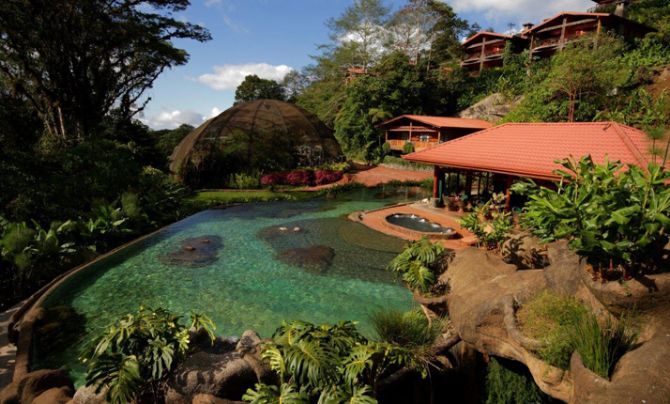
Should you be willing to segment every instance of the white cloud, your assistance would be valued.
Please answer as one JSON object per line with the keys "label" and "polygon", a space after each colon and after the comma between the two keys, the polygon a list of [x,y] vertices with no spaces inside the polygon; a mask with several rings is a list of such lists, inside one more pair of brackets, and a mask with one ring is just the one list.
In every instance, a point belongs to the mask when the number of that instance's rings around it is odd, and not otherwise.
{"label": "white cloud", "polygon": [[173,110],[171,111],[163,111],[150,117],[144,117],[139,119],[144,123],[153,129],[173,129],[183,124],[188,124],[194,126],[199,126],[206,118],[200,113],[189,110]]}
{"label": "white cloud", "polygon": [[255,74],[261,78],[274,80],[279,82],[293,69],[286,65],[272,65],[265,63],[258,63],[256,64],[229,64],[213,67],[214,72],[201,75],[196,80],[216,90],[235,90],[247,75]]}
{"label": "white cloud", "polygon": [[221,114],[222,110],[221,110],[217,107],[213,107],[209,115],[208,115],[203,118],[206,120],[217,116],[220,114]]}
{"label": "white cloud", "polygon": [[499,23],[511,22],[518,23],[532,22],[537,23],[561,11],[584,11],[597,5],[591,0],[553,0],[549,1],[545,0],[541,1],[535,0],[446,0],[454,9],[457,12],[476,12],[483,13],[489,21]]}

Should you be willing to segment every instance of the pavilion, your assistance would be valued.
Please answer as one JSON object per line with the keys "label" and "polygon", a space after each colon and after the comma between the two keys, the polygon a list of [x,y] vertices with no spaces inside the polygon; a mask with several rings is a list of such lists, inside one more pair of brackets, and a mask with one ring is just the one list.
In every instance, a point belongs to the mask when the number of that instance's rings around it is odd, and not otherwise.
{"label": "pavilion", "polygon": [[608,160],[646,167],[654,158],[651,152],[652,142],[643,131],[613,122],[595,122],[591,123],[508,123],[474,133],[432,148],[403,156],[405,160],[434,165],[433,197],[440,203],[444,195],[457,195],[463,193],[469,197],[484,199],[492,192],[504,192],[507,196],[507,206],[510,207],[511,198],[510,187],[515,179],[528,178],[545,183],[553,183],[561,178],[554,171],[562,167],[556,161],[569,157],[580,158],[589,154],[597,164]]}

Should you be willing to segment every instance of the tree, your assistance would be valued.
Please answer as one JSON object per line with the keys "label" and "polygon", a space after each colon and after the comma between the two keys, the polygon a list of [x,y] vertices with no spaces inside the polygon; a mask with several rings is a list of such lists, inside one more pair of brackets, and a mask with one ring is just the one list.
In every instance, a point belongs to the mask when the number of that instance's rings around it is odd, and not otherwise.
{"label": "tree", "polygon": [[303,93],[305,89],[309,84],[309,79],[306,74],[295,70],[292,70],[286,75],[282,81],[283,92],[288,102],[295,103],[299,96]]}
{"label": "tree", "polygon": [[172,18],[172,13],[184,10],[189,4],[189,0],[64,0],[55,2],[46,0],[8,0],[0,3],[0,37],[3,45],[0,49],[0,76],[7,81],[14,91],[28,100],[43,123],[50,141],[61,144],[76,143],[94,135],[103,118],[111,109],[116,108],[127,120],[143,109],[144,105],[137,105],[146,89],[150,88],[159,74],[167,68],[187,63],[188,53],[174,46],[173,39],[210,40],[210,35],[204,28]]}
{"label": "tree", "polygon": [[359,46],[360,65],[367,69],[377,50],[381,48],[382,42],[383,28],[389,15],[389,9],[384,5],[382,0],[355,0],[353,5],[348,7],[338,19],[330,19],[327,24],[333,33],[331,36],[334,42],[356,42]]}
{"label": "tree", "polygon": [[397,115],[410,113],[415,114],[442,114],[446,112],[441,107],[442,102],[435,102],[443,93],[442,83],[421,65],[417,68],[410,64],[407,56],[398,52],[385,55],[372,70],[370,75],[360,77],[345,87],[346,96],[336,116],[335,123],[335,135],[346,153],[373,160],[382,144],[381,133],[375,126],[384,120]]}
{"label": "tree", "polygon": [[575,120],[578,104],[587,96],[605,96],[611,93],[629,77],[624,66],[621,65],[619,56],[623,53],[625,46],[622,40],[608,35],[601,35],[597,37],[590,37],[570,43],[566,48],[552,59],[551,70],[546,81],[547,89],[567,97],[567,120],[571,122]]}
{"label": "tree", "polygon": [[266,99],[285,100],[284,90],[280,84],[273,80],[263,79],[255,75],[247,75],[244,80],[237,88],[235,94],[235,103],[251,101],[261,99]]}
{"label": "tree", "polygon": [[392,48],[406,54],[412,61],[416,62],[420,54],[428,51],[428,56],[431,60],[435,52],[438,61],[460,57],[460,41],[462,37],[471,32],[473,28],[465,20],[459,19],[451,7],[442,1],[426,0],[409,0],[407,5],[396,12],[390,20],[387,29],[390,35],[389,41]]}
{"label": "tree", "polygon": [[431,59],[441,62],[452,60],[456,60],[460,58],[462,51],[460,46],[461,42],[461,38],[470,36],[481,29],[477,24],[469,24],[467,20],[459,18],[450,5],[445,2],[434,0],[430,0],[426,3],[432,14],[435,22],[429,33],[432,38],[430,53],[431,53]]}

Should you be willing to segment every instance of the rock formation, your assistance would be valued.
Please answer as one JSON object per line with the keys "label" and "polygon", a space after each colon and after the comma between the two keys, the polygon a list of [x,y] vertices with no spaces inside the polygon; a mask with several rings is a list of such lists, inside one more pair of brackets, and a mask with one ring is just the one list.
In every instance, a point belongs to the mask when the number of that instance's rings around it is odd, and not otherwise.
{"label": "rock formation", "polygon": [[[524,363],[530,371],[535,381],[544,392],[557,399],[572,403],[666,402],[670,394],[670,376],[664,369],[670,358],[670,311],[668,307],[670,292],[670,274],[663,274],[628,282],[628,286],[612,283],[598,286],[586,273],[576,255],[568,250],[566,241],[548,245],[547,252],[549,267],[537,270],[518,270],[516,265],[506,263],[497,254],[473,248],[460,251],[440,280],[450,285],[448,300],[449,317],[455,331],[463,341],[485,355],[497,356]],[[603,379],[584,367],[578,354],[573,354],[569,370],[555,368],[542,361],[532,352],[537,342],[524,337],[516,327],[515,306],[526,302],[545,289],[578,297],[598,315],[618,314],[624,308],[637,307],[643,329],[639,340],[640,346],[626,353],[617,364],[610,380]]]}

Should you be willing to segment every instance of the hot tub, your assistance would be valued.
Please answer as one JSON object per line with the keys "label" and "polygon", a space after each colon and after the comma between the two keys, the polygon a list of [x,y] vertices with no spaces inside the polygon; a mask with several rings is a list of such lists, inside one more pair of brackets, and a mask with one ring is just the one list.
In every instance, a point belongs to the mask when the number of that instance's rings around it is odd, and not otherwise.
{"label": "hot tub", "polygon": [[390,215],[386,217],[386,221],[392,225],[401,227],[412,231],[430,236],[440,236],[440,238],[452,238],[457,236],[457,232],[451,227],[445,227],[437,223],[432,222],[422,217],[412,214],[395,213],[397,214]]}

